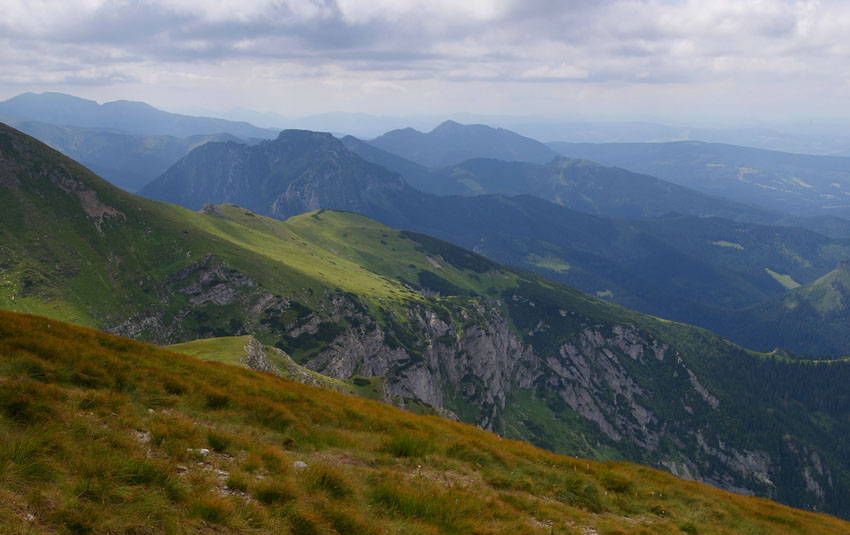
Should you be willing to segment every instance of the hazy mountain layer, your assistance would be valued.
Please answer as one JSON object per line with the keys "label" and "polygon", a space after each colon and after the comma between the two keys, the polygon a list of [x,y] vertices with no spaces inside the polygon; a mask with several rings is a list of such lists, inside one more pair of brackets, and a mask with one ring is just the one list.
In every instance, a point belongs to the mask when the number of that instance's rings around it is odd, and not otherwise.
{"label": "hazy mountain layer", "polygon": [[794,154],[729,145],[695,142],[686,142],[637,144],[633,143],[591,144],[549,143],[550,147],[571,158],[585,158],[607,165],[612,165],[651,175],[704,192],[736,201],[799,215],[826,215],[850,217],[850,158]]}
{"label": "hazy mountain layer", "polygon": [[462,125],[453,121],[446,121],[427,134],[410,128],[390,131],[368,142],[379,148],[425,166],[434,167],[442,167],[459,163],[472,158],[493,158],[508,161],[521,161],[544,163],[557,156],[556,152],[540,142],[501,128],[494,128],[484,125]]}
{"label": "hazy mountain layer", "polygon": [[178,138],[171,136],[136,136],[113,130],[90,128],[65,127],[29,121],[11,123],[16,128],[36,138],[84,165],[111,183],[127,191],[136,192],[165,171],[173,164],[193,149],[210,141],[243,141],[228,134],[199,135],[186,138]]}
{"label": "hazy mountain layer", "polygon": [[424,192],[440,195],[460,195],[469,196],[485,194],[520,195],[532,195],[581,212],[613,217],[640,218],[666,216],[676,213],[703,217],[714,216],[749,222],[772,223],[782,219],[782,215],[751,206],[735,203],[646,175],[641,175],[623,169],[603,166],[590,161],[556,158],[544,164],[477,158],[439,169],[428,168],[382,150],[366,142],[347,136],[341,140],[350,149],[366,160],[383,166],[398,173],[413,187]]}
{"label": "hazy mountain layer", "polygon": [[0,117],[17,120],[34,121],[61,126],[70,126],[86,128],[108,128],[140,136],[165,135],[183,138],[193,136],[226,133],[242,138],[270,138],[276,134],[276,130],[258,128],[248,123],[213,118],[174,114],[160,110],[142,102],[126,101],[107,102],[103,104],[61,93],[46,92],[41,94],[24,93],[0,103]]}

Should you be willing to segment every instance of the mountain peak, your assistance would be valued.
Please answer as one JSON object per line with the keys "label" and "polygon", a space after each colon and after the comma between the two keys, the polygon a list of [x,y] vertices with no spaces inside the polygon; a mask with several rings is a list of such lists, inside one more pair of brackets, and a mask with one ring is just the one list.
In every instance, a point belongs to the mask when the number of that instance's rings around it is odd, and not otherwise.
{"label": "mountain peak", "polygon": [[411,129],[391,131],[371,141],[371,144],[383,150],[428,167],[443,167],[453,165],[474,158],[488,158],[506,161],[518,161],[538,163],[546,163],[556,156],[556,153],[544,144],[511,131],[480,124],[465,125],[452,120],[446,120],[428,133],[422,133]]}
{"label": "mountain peak", "polygon": [[255,146],[215,143],[210,143],[195,149],[143,189],[141,193],[151,198],[175,203],[194,210],[201,209],[204,203],[218,204],[232,202],[257,213],[282,219],[300,213],[321,208],[355,210],[378,200],[376,196],[393,194],[408,187],[400,176],[361,158],[330,133],[291,129],[282,131],[275,140],[267,141]]}
{"label": "mountain peak", "polygon": [[301,139],[305,140],[312,139],[320,139],[324,140],[337,139],[332,134],[325,132],[321,132],[299,129],[286,129],[281,131],[276,139],[279,141],[285,141]]}
{"label": "mountain peak", "polygon": [[452,120],[446,120],[432,130],[432,133],[449,130],[456,130],[464,128],[465,126],[467,126]]}

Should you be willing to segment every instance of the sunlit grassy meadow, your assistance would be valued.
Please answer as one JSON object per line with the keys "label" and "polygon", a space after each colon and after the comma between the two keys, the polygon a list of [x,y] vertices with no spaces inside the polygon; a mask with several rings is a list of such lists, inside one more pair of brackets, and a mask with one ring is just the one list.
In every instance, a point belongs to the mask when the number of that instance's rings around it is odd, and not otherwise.
{"label": "sunlit grassy meadow", "polygon": [[228,365],[201,361],[169,351],[38,317],[4,312],[0,314],[0,533],[285,533],[302,534],[365,533],[561,533],[565,534],[614,533],[848,533],[850,525],[835,518],[798,511],[764,500],[730,494],[644,467],[622,463],[598,463],[557,455],[458,423],[410,414],[380,403]]}

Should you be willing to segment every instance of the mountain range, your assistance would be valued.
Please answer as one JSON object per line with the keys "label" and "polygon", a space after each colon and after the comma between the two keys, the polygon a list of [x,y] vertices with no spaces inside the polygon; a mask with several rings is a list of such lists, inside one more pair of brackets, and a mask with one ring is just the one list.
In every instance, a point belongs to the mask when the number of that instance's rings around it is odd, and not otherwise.
{"label": "mountain range", "polygon": [[111,129],[138,136],[164,135],[182,138],[199,135],[209,135],[225,133],[244,139],[274,137],[278,130],[258,128],[248,123],[207,117],[200,117],[170,113],[141,102],[120,100],[103,104],[61,93],[44,92],[39,94],[24,93],[0,103],[0,119],[16,121],[31,121],[63,126]]}
{"label": "mountain range", "polygon": [[619,166],[636,172],[645,173],[700,191],[732,200],[798,215],[811,215],[850,217],[850,158],[796,154],[722,144],[688,141],[671,143],[576,144],[568,143],[549,143],[550,147],[567,157],[589,159],[603,164]]}
{"label": "mountain range", "polygon": [[[353,210],[392,226],[433,235],[502,262],[533,269],[555,279],[641,311],[710,328],[733,338],[740,332],[726,320],[725,311],[750,307],[787,290],[784,277],[805,284],[833,270],[850,252],[848,243],[798,228],[764,226],[715,218],[671,215],[653,219],[616,219],[581,213],[530,195],[511,197],[490,194],[470,197],[430,195],[411,188],[399,175],[360,158],[331,135],[300,131],[285,131],[276,139],[251,147],[234,143],[210,143],[192,152],[143,190],[141,194],[196,210],[206,203],[232,202],[256,212],[280,219],[318,208]],[[675,201],[700,200],[705,208],[743,212],[744,208],[662,184],[651,178],[589,164],[577,168],[558,160],[546,167],[516,163],[492,162],[497,169],[518,167],[542,173],[541,183],[552,184],[575,204],[605,206],[607,210],[638,210],[640,205],[675,207]],[[607,187],[621,178],[633,186],[630,195],[612,195]],[[811,349],[803,342],[811,333],[806,333],[785,349],[809,353]],[[845,343],[830,333],[832,348]],[[462,165],[486,164],[491,161],[473,161]]]}
{"label": "mountain range", "polygon": [[[580,212],[624,218],[643,218],[664,216],[677,213],[702,217],[715,216],[750,222],[776,222],[780,216],[775,213],[704,194],[651,176],[634,173],[621,168],[608,167],[586,160],[569,159],[555,156],[543,164],[502,159],[476,157],[444,168],[429,168],[350,136],[346,136],[340,140],[351,150],[366,160],[380,165],[398,173],[412,186],[421,191],[438,195],[454,195],[473,196],[485,194],[518,195],[532,195]],[[466,135],[475,135],[471,129]]]}
{"label": "mountain range", "polygon": [[[666,180],[633,172],[623,168],[633,164],[627,160],[622,167],[609,167],[592,162],[592,158],[571,160],[557,157],[543,164],[513,160],[512,151],[502,151],[499,158],[483,158],[479,155],[495,151],[483,151],[469,160],[441,168],[428,167],[404,158],[404,150],[397,154],[381,149],[369,142],[347,136],[341,139],[345,145],[366,160],[383,166],[400,174],[416,189],[440,195],[478,195],[492,193],[511,195],[529,194],[583,212],[606,216],[633,218],[658,217],[676,213],[701,217],[716,216],[740,221],[772,225],[802,227],[835,238],[850,239],[850,221],[827,212],[819,215],[792,215],[780,205],[757,207],[749,197],[737,198],[735,191],[707,192],[689,182],[683,185],[681,179],[674,178]],[[470,137],[494,138],[498,136],[499,130],[481,125],[466,126],[455,124],[438,138],[445,150],[465,144]],[[769,151],[754,151],[741,147],[734,147],[743,153],[741,163],[767,160],[771,166],[786,155]],[[818,174],[825,160],[811,156],[812,166],[803,168],[806,174]],[[701,171],[686,170],[685,172],[698,175]],[[551,147],[557,148],[563,146],[552,142]]]}
{"label": "mountain range", "polygon": [[600,458],[638,461],[742,493],[755,493],[798,506],[846,515],[850,485],[849,453],[844,442],[850,398],[846,391],[850,362],[797,360],[785,353],[761,354],[747,351],[703,330],[635,313],[527,272],[505,267],[471,252],[421,234],[396,230],[351,212],[315,211],[278,222],[233,205],[207,206],[200,213],[136,197],[107,184],[82,167],[19,132],[3,126],[0,137],[2,204],[0,215],[2,281],[0,303],[3,309],[37,313],[161,343],[186,342],[197,338],[251,335],[264,345],[276,347],[301,366],[357,388],[373,388],[373,396],[415,410],[436,412],[554,450]]}
{"label": "mountain range", "polygon": [[84,165],[111,183],[127,191],[134,192],[139,190],[193,149],[210,141],[244,141],[229,134],[194,135],[184,138],[162,135],[133,135],[111,129],[62,126],[30,121],[10,122],[16,128],[38,139]]}

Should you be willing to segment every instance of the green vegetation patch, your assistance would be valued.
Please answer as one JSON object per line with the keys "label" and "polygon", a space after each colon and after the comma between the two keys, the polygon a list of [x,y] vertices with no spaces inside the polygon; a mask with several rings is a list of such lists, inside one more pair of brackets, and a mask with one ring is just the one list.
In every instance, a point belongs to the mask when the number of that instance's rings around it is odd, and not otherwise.
{"label": "green vegetation patch", "polygon": [[765,272],[769,275],[784,288],[787,290],[791,290],[797,288],[801,286],[801,284],[795,281],[790,275],[778,273],[766,267]]}
{"label": "green vegetation patch", "polygon": [[567,273],[571,269],[571,265],[560,258],[553,255],[542,256],[537,254],[532,254],[525,257],[525,262],[531,265],[559,273],[563,274]]}
{"label": "green vegetation patch", "polygon": [[719,240],[717,241],[713,241],[712,244],[718,246],[726,248],[730,248],[743,251],[744,247],[740,244],[723,240]]}
{"label": "green vegetation patch", "polygon": [[226,337],[202,339],[184,343],[167,346],[170,350],[195,357],[203,360],[207,360],[225,363],[235,365],[239,365],[245,357],[245,347],[251,338],[250,336],[237,336],[233,337]]}

